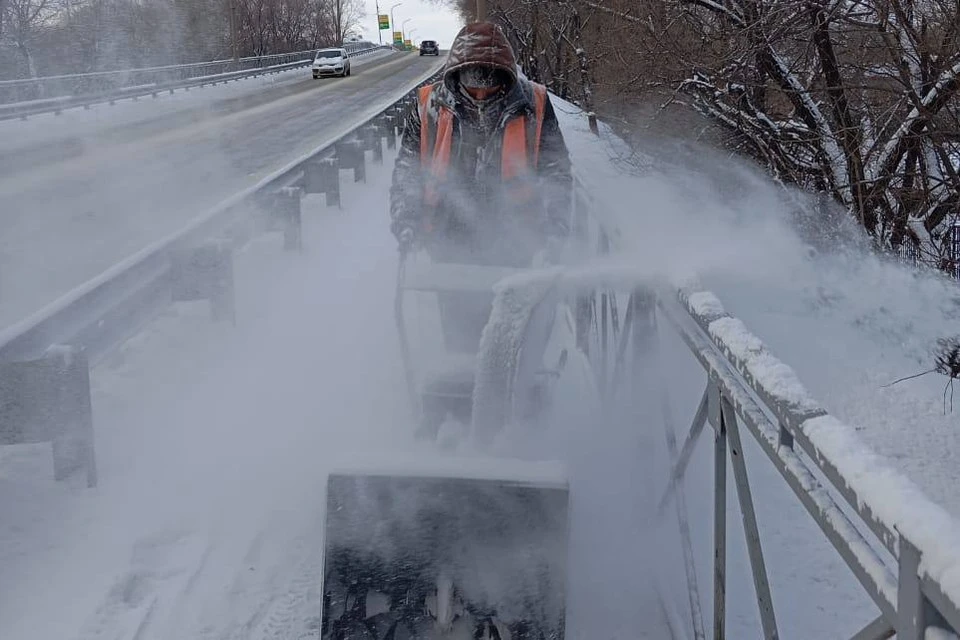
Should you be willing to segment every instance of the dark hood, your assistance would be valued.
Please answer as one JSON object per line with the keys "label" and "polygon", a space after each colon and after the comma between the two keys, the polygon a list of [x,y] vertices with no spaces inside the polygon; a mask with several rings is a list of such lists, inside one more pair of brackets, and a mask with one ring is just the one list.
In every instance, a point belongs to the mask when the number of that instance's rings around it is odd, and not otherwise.
{"label": "dark hood", "polygon": [[516,59],[513,49],[500,27],[489,22],[467,24],[457,35],[451,47],[444,70],[443,83],[455,93],[456,76],[462,68],[472,65],[487,65],[504,71],[510,79],[511,86],[507,88],[508,92],[517,81]]}

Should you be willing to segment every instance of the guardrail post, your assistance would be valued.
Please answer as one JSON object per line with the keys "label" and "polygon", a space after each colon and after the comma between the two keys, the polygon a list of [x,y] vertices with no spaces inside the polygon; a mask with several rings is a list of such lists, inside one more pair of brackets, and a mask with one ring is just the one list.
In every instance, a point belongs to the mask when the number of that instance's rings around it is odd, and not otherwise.
{"label": "guardrail post", "polygon": [[62,481],[81,469],[86,471],[87,487],[92,488],[98,484],[95,452],[88,362],[84,352],[75,346],[52,346],[39,360],[0,363],[0,444],[23,444],[51,442],[55,480]]}
{"label": "guardrail post", "polygon": [[337,157],[327,157],[314,160],[305,165],[304,192],[308,194],[314,194],[325,193],[327,206],[341,206],[339,177],[339,163]]}
{"label": "guardrail post", "polygon": [[395,138],[399,139],[402,134],[404,119],[404,112],[399,108],[394,108],[390,113],[389,117],[393,135]]}
{"label": "guardrail post", "polygon": [[727,398],[721,398],[721,419],[729,441],[731,462],[734,473],[735,485],[739,502],[749,558],[753,575],[755,590],[763,631],[763,637],[767,640],[777,640],[779,637],[758,527],[742,446],[736,412]]}
{"label": "guardrail post", "polygon": [[384,134],[387,139],[387,147],[389,150],[393,150],[397,147],[398,116],[388,111],[386,111],[382,119],[382,126]]}
{"label": "guardrail post", "polygon": [[172,298],[173,302],[184,301],[209,300],[211,305],[211,314],[214,321],[229,319],[232,323],[236,324],[233,265],[231,248],[228,242],[211,241],[195,247],[173,249],[171,257],[171,268]]}
{"label": "guardrail post", "polygon": [[381,133],[381,129],[376,123],[363,128],[361,132],[364,149],[369,150],[373,152],[373,159],[376,164],[383,164],[383,146]]}
{"label": "guardrail post", "polygon": [[724,640],[725,634],[726,548],[726,429],[722,416],[720,389],[712,380],[709,385],[708,398],[708,419],[714,430],[714,596],[713,619],[713,640]]}
{"label": "guardrail post", "polygon": [[924,640],[927,636],[926,630],[931,627],[949,627],[923,593],[920,574],[921,553],[915,545],[898,530],[899,540],[896,638],[900,640]]}
{"label": "guardrail post", "polygon": [[635,382],[639,381],[642,369],[649,366],[656,336],[656,300],[654,295],[649,289],[634,289],[629,302],[632,312],[631,338],[633,342],[633,354],[632,373]]}
{"label": "guardrail post", "polygon": [[298,187],[283,187],[273,194],[269,205],[269,214],[273,220],[277,222],[283,231],[284,239],[284,249],[288,251],[302,251],[302,222],[301,207],[302,189]]}
{"label": "guardrail post", "polygon": [[336,143],[336,154],[339,161],[339,165],[341,169],[353,169],[354,173],[354,182],[366,182],[365,159],[362,140],[354,139],[341,141]]}

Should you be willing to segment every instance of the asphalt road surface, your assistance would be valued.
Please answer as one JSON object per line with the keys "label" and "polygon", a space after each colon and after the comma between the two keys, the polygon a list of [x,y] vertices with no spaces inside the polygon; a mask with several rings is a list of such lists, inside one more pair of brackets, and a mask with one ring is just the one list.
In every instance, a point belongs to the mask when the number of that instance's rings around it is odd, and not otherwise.
{"label": "asphalt road surface", "polygon": [[[174,111],[156,109],[159,115],[112,127],[101,127],[94,132],[81,131],[56,138],[39,130],[36,145],[29,146],[30,135],[20,135],[17,148],[0,143],[0,213],[0,328],[17,322],[126,257],[180,228],[204,211],[355,124],[361,111],[416,81],[442,62],[436,58],[396,54],[357,63],[351,77],[314,80],[306,68],[301,79],[288,80],[269,89]],[[36,121],[23,124],[37,129]],[[143,102],[146,114],[152,103]]]}

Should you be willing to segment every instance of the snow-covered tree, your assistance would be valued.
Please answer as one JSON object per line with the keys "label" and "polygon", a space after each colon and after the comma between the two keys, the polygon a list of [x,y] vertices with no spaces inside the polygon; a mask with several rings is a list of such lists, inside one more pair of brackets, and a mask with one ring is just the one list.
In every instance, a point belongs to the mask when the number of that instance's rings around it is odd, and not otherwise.
{"label": "snow-covered tree", "polygon": [[[506,28],[527,75],[548,85],[553,91],[614,122],[626,111],[620,105],[634,106],[654,100],[669,107],[690,106],[730,133],[725,141],[765,164],[777,179],[828,195],[843,205],[883,249],[901,250],[949,270],[955,268],[951,237],[960,207],[960,5],[954,0],[599,0],[488,0],[488,17]],[[474,0],[449,0],[467,20],[474,17]]]}

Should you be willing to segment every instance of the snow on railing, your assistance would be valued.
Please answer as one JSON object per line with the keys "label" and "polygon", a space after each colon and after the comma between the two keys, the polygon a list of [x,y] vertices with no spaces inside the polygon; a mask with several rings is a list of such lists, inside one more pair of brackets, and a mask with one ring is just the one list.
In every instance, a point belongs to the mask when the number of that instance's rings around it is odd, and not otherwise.
{"label": "snow on railing", "polygon": [[[888,638],[895,632],[898,638],[958,638],[960,630],[960,521],[928,498],[916,485],[867,447],[852,428],[831,416],[808,392],[793,370],[779,359],[739,320],[727,313],[718,297],[695,286],[679,289],[661,284],[656,286],[656,303],[707,372],[709,380],[702,411],[698,411],[685,448],[691,447],[703,426],[696,420],[709,421],[717,432],[736,429],[735,420],[744,424],[881,612],[856,638]],[[575,228],[581,238],[602,255],[616,249],[617,230],[598,218],[604,206],[590,192],[584,177],[575,177]],[[631,268],[605,266],[585,274],[567,274],[566,281],[619,291],[640,286],[623,308],[633,309],[638,292],[653,287],[651,275],[632,272]],[[748,540],[765,637],[778,637],[758,536]],[[662,509],[679,491],[689,451],[681,452],[660,505]],[[960,259],[960,226],[952,228],[953,253]],[[619,333],[625,337],[631,319],[626,317]],[[745,467],[736,483],[747,483]],[[605,315],[612,318],[617,312],[610,308]],[[714,587],[725,591],[725,583]]]}
{"label": "snow on railing", "polygon": [[[678,294],[663,293],[658,303],[709,374],[715,404],[720,406],[710,420],[716,430],[721,419],[729,431],[737,417],[744,423],[881,611],[881,616],[866,628],[878,638],[896,630],[897,637],[920,639],[928,628],[949,627],[955,634],[960,625],[960,522],[924,495],[920,489],[866,446],[851,427],[829,415],[812,397],[789,366],[777,359],[741,321],[729,315],[715,295],[706,291],[680,290]],[[797,444],[827,483],[826,490],[795,449]],[[858,519],[876,538],[871,542],[853,522]],[[673,474],[682,478],[682,467]],[[834,498],[836,493],[842,498],[843,505]]]}

